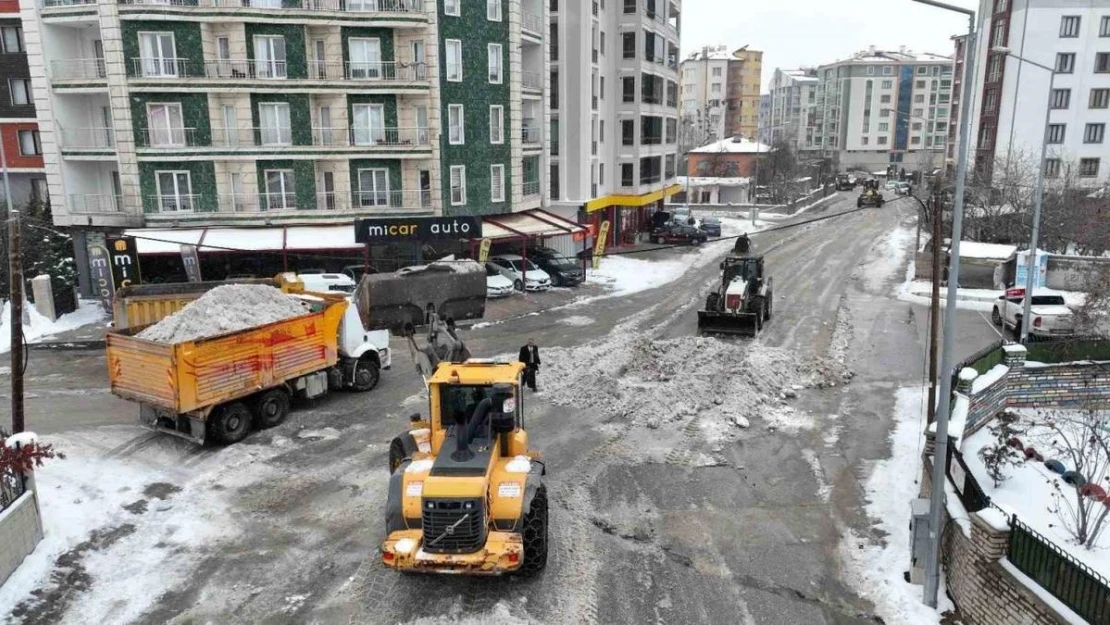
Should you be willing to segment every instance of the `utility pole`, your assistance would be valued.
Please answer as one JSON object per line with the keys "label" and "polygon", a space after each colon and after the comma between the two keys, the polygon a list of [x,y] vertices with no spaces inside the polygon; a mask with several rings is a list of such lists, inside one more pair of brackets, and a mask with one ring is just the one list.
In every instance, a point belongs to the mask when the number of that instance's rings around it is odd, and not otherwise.
{"label": "utility pole", "polygon": [[22,327],[23,279],[20,239],[19,213],[15,210],[11,196],[10,182],[3,142],[0,140],[0,169],[3,173],[6,206],[9,217],[8,221],[9,235],[9,275],[10,327],[11,334],[10,347],[11,403],[12,434],[20,433],[24,430],[23,391],[23,331]]}
{"label": "utility pole", "polygon": [[935,192],[930,199],[933,212],[932,256],[932,291],[931,296],[930,319],[929,372],[930,389],[928,401],[927,422],[931,423],[936,420],[937,383],[938,379],[938,354],[940,311],[941,255],[942,233],[942,207],[939,195]]}

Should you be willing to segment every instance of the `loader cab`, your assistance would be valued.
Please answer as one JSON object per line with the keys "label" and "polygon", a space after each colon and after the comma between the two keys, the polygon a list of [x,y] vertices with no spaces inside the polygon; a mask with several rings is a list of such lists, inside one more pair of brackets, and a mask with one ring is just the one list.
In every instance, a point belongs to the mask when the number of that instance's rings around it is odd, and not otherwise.
{"label": "loader cab", "polygon": [[746,281],[758,281],[763,276],[763,257],[746,257],[748,258],[728,259],[720,265],[723,271],[724,283],[728,284],[738,279]]}
{"label": "loader cab", "polygon": [[[480,463],[484,470],[496,446],[500,457],[518,455],[527,449],[527,436],[523,429],[523,400],[522,385],[523,365],[519,363],[484,363],[472,359],[465,363],[441,363],[429,380],[430,422],[432,452],[437,458],[448,457],[458,451],[460,438],[464,438],[462,447],[475,454],[483,454],[485,460]],[[489,400],[485,410],[479,410],[485,400]]]}

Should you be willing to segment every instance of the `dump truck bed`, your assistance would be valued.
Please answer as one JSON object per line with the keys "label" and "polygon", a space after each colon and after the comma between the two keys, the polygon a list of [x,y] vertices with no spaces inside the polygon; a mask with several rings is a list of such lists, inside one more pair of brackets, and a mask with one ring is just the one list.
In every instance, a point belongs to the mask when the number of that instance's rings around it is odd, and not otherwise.
{"label": "dump truck bed", "polygon": [[121,288],[116,294],[113,304],[114,327],[119,330],[150,325],[176,312],[214,288],[228,284],[261,284],[276,286],[274,279],[249,279],[244,280],[185,283],[172,283],[141,285],[133,285]]}
{"label": "dump truck bed", "polygon": [[107,334],[107,359],[111,391],[120,397],[153,405],[179,414],[197,411],[204,412],[220,404],[239,399],[298,377],[335,365],[338,359],[338,328],[349,302],[343,296],[313,296],[320,300],[319,310],[305,315],[205,339],[168,344],[141,339],[134,336],[143,328],[131,328]]}

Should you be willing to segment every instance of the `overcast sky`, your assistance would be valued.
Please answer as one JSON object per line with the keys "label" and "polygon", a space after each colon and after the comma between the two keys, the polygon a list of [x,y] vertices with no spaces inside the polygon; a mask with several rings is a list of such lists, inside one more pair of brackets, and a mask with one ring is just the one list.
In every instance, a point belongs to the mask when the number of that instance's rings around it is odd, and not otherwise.
{"label": "overcast sky", "polygon": [[[906,0],[684,0],[682,20],[682,58],[706,45],[727,45],[731,51],[746,44],[765,53],[761,90],[765,92],[775,68],[792,69],[804,66],[816,66],[844,58],[871,45],[881,49],[897,49],[901,44],[916,52],[930,52],[952,55],[951,35],[967,31],[967,18],[956,13]],[[975,9],[979,3],[974,0],[948,0],[949,4]]]}

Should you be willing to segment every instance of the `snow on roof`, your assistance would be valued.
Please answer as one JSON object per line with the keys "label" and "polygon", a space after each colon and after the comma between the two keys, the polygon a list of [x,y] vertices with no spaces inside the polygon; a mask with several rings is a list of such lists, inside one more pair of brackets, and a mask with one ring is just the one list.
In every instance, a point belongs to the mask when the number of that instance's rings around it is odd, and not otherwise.
{"label": "snow on roof", "polygon": [[691,177],[679,176],[676,180],[677,184],[684,187],[716,186],[729,187],[748,186],[751,179],[742,177]]}
{"label": "snow on roof", "polygon": [[960,246],[960,258],[967,258],[992,259],[1007,259],[1015,253],[1017,247],[1013,245],[995,244],[984,243],[972,241],[961,241]]}
{"label": "snow on roof", "polygon": [[733,137],[709,144],[691,151],[691,153],[700,154],[733,153],[766,153],[772,150],[771,146],[745,138],[739,137]]}
{"label": "snow on roof", "polygon": [[230,249],[256,251],[282,249],[283,235],[281,228],[208,228],[202,240],[203,245],[199,251],[209,252]]}
{"label": "snow on roof", "polygon": [[285,244],[286,249],[314,250],[327,249],[356,249],[363,246],[355,241],[355,232],[353,227],[349,225],[342,226],[315,226],[291,227],[287,228]]}
{"label": "snow on roof", "polygon": [[727,52],[727,47],[723,46],[719,46],[712,48],[707,48],[691,53],[687,59],[689,61],[712,60],[730,60],[734,58],[731,53]]}

